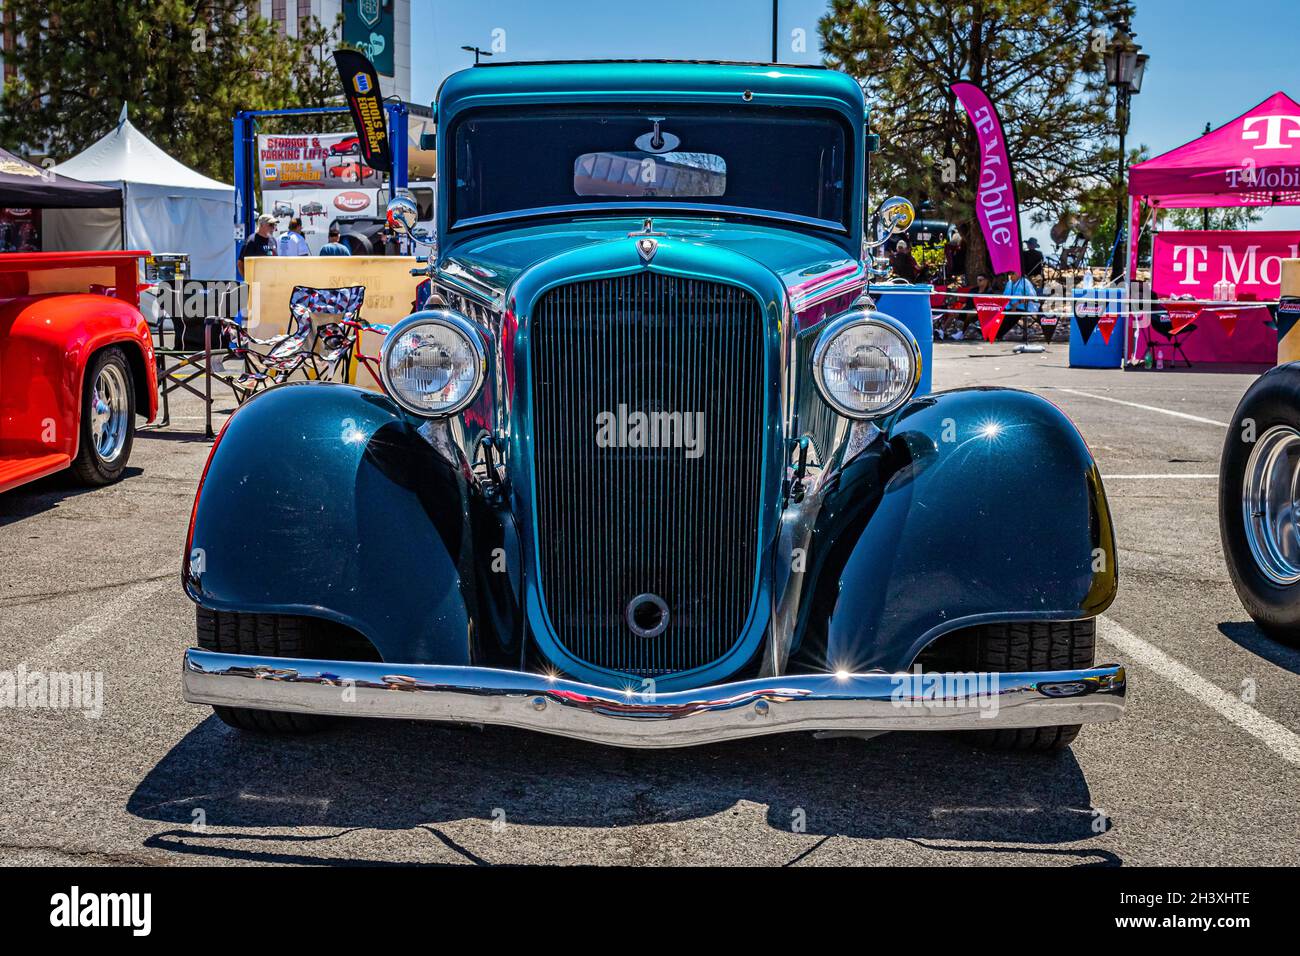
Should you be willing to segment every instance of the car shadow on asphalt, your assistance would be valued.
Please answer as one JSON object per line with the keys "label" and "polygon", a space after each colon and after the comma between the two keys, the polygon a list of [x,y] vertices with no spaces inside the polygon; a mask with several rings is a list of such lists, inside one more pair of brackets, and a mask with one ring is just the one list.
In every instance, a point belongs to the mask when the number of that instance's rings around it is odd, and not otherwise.
{"label": "car shadow on asphalt", "polygon": [[1268,661],[1278,667],[1300,675],[1300,650],[1289,647],[1269,637],[1254,623],[1250,621],[1243,622],[1223,622],[1218,625],[1218,631],[1230,640],[1251,653]]}
{"label": "car shadow on asphalt", "polygon": [[[351,865],[389,862],[331,854],[330,843],[361,829],[425,831],[469,863],[492,864],[439,829],[447,821],[481,820],[485,829],[498,819],[511,825],[616,829],[694,820],[734,811],[739,800],[766,806],[766,825],[788,833],[874,840],[905,839],[929,850],[1063,856],[1080,865],[1120,865],[1120,857],[1106,849],[1076,845],[1099,835],[1083,771],[1070,750],[1049,754],[1008,754],[979,751],[957,736],[901,732],[876,739],[819,739],[802,733],[675,750],[622,750],[505,728],[461,728],[414,722],[353,720],[311,737],[275,738],[236,732],[210,716],[176,745],[142,780],[128,801],[127,811],[139,818],[174,825],[146,839],[147,848],[214,860]],[[271,831],[300,827],[337,829],[323,836]],[[801,840],[784,863],[796,863],[814,849]]]}
{"label": "car shadow on asphalt", "polygon": [[[100,491],[99,487],[80,484],[65,470],[22,485],[0,495],[0,528],[26,518],[57,508],[63,501],[88,493]],[[121,481],[126,481],[143,474],[143,468],[128,466],[123,469]]]}

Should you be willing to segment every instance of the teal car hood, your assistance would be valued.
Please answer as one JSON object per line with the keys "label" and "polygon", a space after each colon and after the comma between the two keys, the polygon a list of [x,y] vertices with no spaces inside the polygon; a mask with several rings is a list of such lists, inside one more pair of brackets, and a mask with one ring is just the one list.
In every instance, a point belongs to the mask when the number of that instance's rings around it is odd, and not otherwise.
{"label": "teal car hood", "polygon": [[[746,256],[767,268],[781,280],[796,312],[801,303],[830,287],[867,278],[860,262],[833,241],[789,229],[698,218],[654,218],[653,230],[671,239],[707,246]],[[599,218],[538,225],[486,234],[462,240],[439,260],[440,269],[492,289],[500,297],[523,271],[538,263],[580,247],[620,239],[642,229],[644,218]]]}

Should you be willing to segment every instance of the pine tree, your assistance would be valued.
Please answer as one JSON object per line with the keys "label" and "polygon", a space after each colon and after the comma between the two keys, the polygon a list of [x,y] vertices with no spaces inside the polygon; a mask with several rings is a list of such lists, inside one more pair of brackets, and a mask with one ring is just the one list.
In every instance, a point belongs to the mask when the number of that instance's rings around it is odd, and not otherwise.
{"label": "pine tree", "polygon": [[861,80],[872,108],[872,129],[882,137],[882,151],[871,158],[874,188],[928,201],[940,217],[962,225],[968,248],[968,272],[988,269],[987,251],[973,212],[980,157],[974,130],[950,85],[963,80],[982,86],[1000,113],[1022,210],[1038,222],[1052,222],[1071,211],[1115,196],[1115,129],[1102,59],[1109,18],[1132,9],[1124,0],[971,0],[947,3],[918,0],[831,0],[831,10],[819,25],[827,61]]}
{"label": "pine tree", "polygon": [[132,123],[176,159],[214,178],[230,181],[232,174],[232,116],[239,110],[318,105],[327,83],[337,84],[329,57],[319,55],[338,31],[325,31],[313,20],[300,38],[288,38],[259,14],[257,0],[4,0],[18,44],[6,60],[18,69],[0,94],[0,145],[29,156],[49,155],[58,162],[71,157],[113,128],[125,103]]}

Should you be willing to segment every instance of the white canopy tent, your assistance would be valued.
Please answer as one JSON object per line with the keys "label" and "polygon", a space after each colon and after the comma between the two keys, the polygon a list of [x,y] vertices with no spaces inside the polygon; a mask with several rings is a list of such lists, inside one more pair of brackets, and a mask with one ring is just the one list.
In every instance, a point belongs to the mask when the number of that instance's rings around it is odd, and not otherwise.
{"label": "white canopy tent", "polygon": [[[117,210],[53,210],[45,212],[42,223],[43,245],[47,251],[66,249],[127,248],[144,249],[157,253],[184,253],[190,256],[190,277],[198,279],[234,279],[233,232],[235,193],[233,187],[202,175],[170,157],[130,123],[124,108],[117,127],[73,158],[52,168],[54,172],[83,181],[121,187],[123,202],[120,222]],[[122,226],[127,234],[123,243]]]}

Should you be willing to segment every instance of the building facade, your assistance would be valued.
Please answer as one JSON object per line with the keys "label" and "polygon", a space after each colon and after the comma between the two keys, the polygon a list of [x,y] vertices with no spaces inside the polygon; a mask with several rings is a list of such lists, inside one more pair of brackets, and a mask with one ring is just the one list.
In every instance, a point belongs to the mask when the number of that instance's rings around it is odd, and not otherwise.
{"label": "building facade", "polygon": [[344,40],[371,44],[371,58],[379,69],[381,90],[385,96],[396,95],[406,102],[411,98],[411,0],[260,0],[262,16],[274,23],[289,36],[297,36],[300,22],[314,16],[324,27],[332,29],[341,15],[345,18],[341,35]]}
{"label": "building facade", "polygon": [[17,74],[11,59],[8,55],[19,41],[12,27],[13,16],[11,11],[4,9],[4,2],[0,0],[0,84]]}

